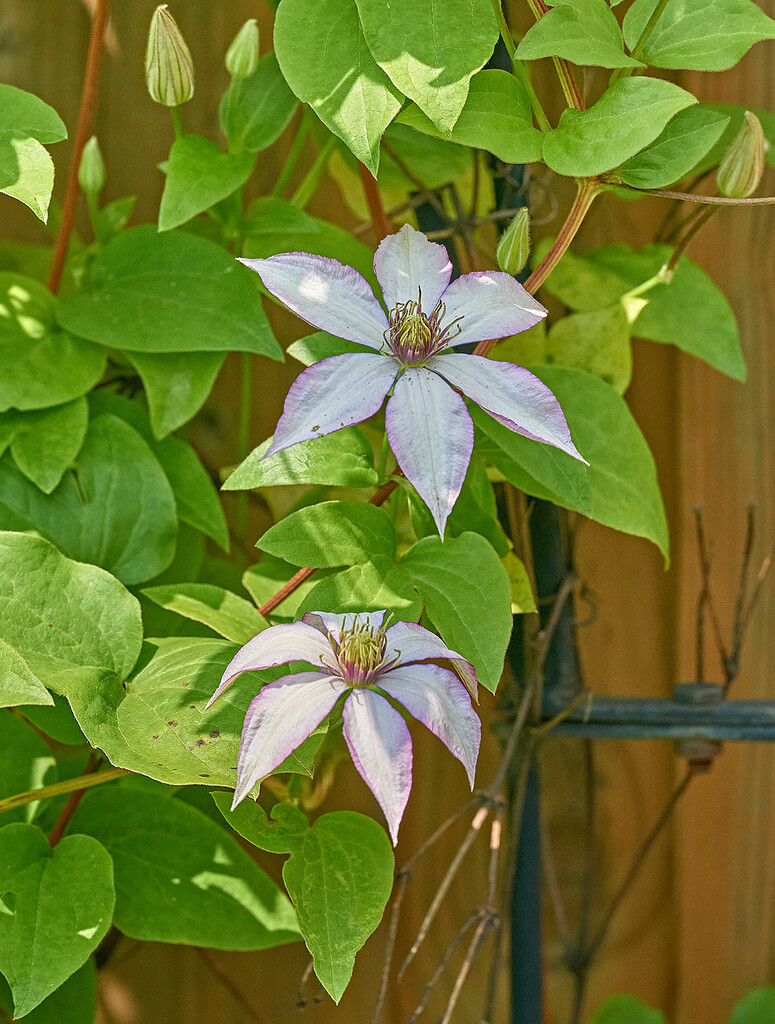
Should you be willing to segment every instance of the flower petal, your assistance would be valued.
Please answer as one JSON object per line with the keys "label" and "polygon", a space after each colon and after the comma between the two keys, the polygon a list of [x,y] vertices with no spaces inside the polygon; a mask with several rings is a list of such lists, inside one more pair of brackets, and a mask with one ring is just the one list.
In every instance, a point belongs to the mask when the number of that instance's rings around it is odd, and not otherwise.
{"label": "flower petal", "polygon": [[374,259],[374,269],[381,286],[386,307],[391,310],[399,303],[410,301],[417,302],[420,292],[422,296],[422,309],[430,315],[449,282],[452,268],[446,248],[442,245],[428,241],[426,236],[409,225],[404,225],[397,233],[389,235],[378,246]]}
{"label": "flower petal", "polygon": [[337,642],[341,631],[351,629],[356,619],[362,624],[366,625],[373,630],[380,629],[387,611],[381,611],[339,614],[324,612],[307,612],[302,617],[302,621],[331,635]]}
{"label": "flower petal", "polygon": [[304,370],[291,386],[285,400],[284,411],[276,427],[272,443],[265,453],[264,458],[300,442],[323,436],[366,419],[379,410],[400,368],[400,364],[394,358],[370,353],[346,353],[321,360]]}
{"label": "flower petal", "polygon": [[478,680],[474,667],[457,653],[448,648],[438,636],[416,623],[398,622],[386,630],[386,656],[389,660],[396,652],[400,655],[400,665],[432,659],[446,658],[454,662],[456,671],[461,677],[466,688],[473,699],[477,699]]}
{"label": "flower petal", "polygon": [[442,325],[447,325],[460,316],[460,332],[450,343],[454,346],[513,335],[532,327],[547,315],[547,310],[535,299],[511,276],[502,272],[489,271],[470,273],[460,277],[451,283],[442,296],[446,309]]}
{"label": "flower petal", "polygon": [[237,782],[232,809],[248,794],[255,784],[273,771],[314,731],[332,709],[338,699],[348,688],[342,679],[315,672],[304,672],[286,676],[265,685],[249,706],[243,726],[237,771]]}
{"label": "flower petal", "polygon": [[412,746],[409,730],[400,714],[382,697],[368,689],[353,689],[344,706],[344,734],[356,768],[376,798],[385,815],[393,844],[396,845],[398,831],[411,788],[412,778]]}
{"label": "flower petal", "polygon": [[435,357],[427,364],[509,429],[539,441],[555,446],[580,461],[587,462],[574,446],[566,420],[559,403],[549,388],[525,368],[508,362],[490,360],[476,355],[454,354]]}
{"label": "flower petal", "polygon": [[[264,630],[239,649],[224,672],[220,684],[206,706],[208,708],[231,684],[244,671],[267,669],[291,661],[306,661],[316,666],[336,671],[330,645],[321,633],[303,621],[276,625]],[[323,664],[324,657],[330,664]]]}
{"label": "flower petal", "polygon": [[365,279],[354,269],[330,258],[307,253],[291,252],[260,259],[241,259],[242,264],[259,273],[266,288],[305,321],[336,336],[380,350],[384,343],[384,333],[388,326],[386,315]]}
{"label": "flower petal", "polygon": [[415,367],[407,370],[398,380],[386,409],[386,429],[391,447],[403,472],[429,507],[442,537],[447,518],[460,492],[473,449],[473,425],[462,399],[440,377],[424,368]]}
{"label": "flower petal", "polygon": [[433,664],[398,666],[381,676],[376,685],[404,706],[409,713],[424,724],[450,751],[464,765],[472,789],[481,737],[481,724],[466,689],[452,672]]}

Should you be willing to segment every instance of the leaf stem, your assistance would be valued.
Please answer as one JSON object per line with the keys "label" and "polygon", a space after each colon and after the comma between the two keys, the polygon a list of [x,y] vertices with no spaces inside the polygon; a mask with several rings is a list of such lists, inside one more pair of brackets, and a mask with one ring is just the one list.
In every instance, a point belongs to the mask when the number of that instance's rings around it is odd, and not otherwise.
{"label": "leaf stem", "polygon": [[325,144],[299,186],[294,193],[290,200],[291,204],[304,209],[314,194],[326,169],[327,165],[336,143],[336,139],[332,136]]}
{"label": "leaf stem", "polygon": [[541,105],[524,64],[516,55],[516,45],[502,9],[501,0],[492,0],[494,11],[499,23],[500,35],[509,56],[515,74],[527,93],[534,116],[541,131],[545,133],[553,129]]}
{"label": "leaf stem", "polygon": [[131,773],[128,769],[114,767],[102,771],[53,784],[33,790],[23,792],[0,800],[0,813],[14,809],[37,801],[83,790],[111,781]]}
{"label": "leaf stem", "polygon": [[736,198],[719,196],[699,195],[689,192],[682,192],[665,189],[639,189],[623,183],[616,183],[616,188],[622,188],[648,196],[654,196],[708,205],[723,206],[746,206],[769,205],[775,204],[775,196]]}
{"label": "leaf stem", "polygon": [[47,288],[54,294],[58,293],[70,239],[73,229],[79,191],[78,174],[82,152],[90,135],[96,101],[100,65],[109,13],[110,0],[97,0],[93,18],[79,114],[69,167],[65,197],[62,210],[62,218],[57,236]]}
{"label": "leaf stem", "polygon": [[310,121],[312,116],[311,110],[307,107],[304,111],[300,124],[282,169],[270,194],[274,197],[280,198],[288,183],[301,153],[305,141],[309,132]]}
{"label": "leaf stem", "polygon": [[[564,58],[554,56],[552,59],[568,106],[578,110],[584,110],[585,106],[577,82],[569,64]],[[536,20],[540,20],[550,10],[543,0],[526,0]]]}

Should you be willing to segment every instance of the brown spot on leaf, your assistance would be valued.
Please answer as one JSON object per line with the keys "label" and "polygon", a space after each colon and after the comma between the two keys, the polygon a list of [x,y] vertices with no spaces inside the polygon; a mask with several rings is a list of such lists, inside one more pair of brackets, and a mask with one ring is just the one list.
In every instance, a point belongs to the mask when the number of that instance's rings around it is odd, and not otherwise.
{"label": "brown spot on leaf", "polygon": [[205,745],[206,741],[205,740],[200,738],[196,741],[196,745],[197,747],[201,747]]}
{"label": "brown spot on leaf", "polygon": [[220,734],[219,730],[215,729],[210,732],[210,738],[218,738]]}
{"label": "brown spot on leaf", "polygon": [[167,723],[171,728],[176,728],[178,724],[175,720],[171,720]]}

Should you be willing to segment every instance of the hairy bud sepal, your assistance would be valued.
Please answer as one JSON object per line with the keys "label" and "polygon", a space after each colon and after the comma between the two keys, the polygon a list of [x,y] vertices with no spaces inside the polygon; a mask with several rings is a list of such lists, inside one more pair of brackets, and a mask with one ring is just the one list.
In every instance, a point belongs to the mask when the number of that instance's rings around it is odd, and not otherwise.
{"label": "hairy bud sepal", "polygon": [[748,198],[758,187],[764,168],[766,143],[761,123],[754,113],[746,110],[742,126],[723,157],[717,172],[717,181],[719,192],[724,196],[730,198]]}
{"label": "hairy bud sepal", "polygon": [[528,209],[524,207],[518,211],[499,241],[497,248],[497,262],[501,270],[513,276],[519,273],[527,263],[531,246]]}
{"label": "hairy bud sepal", "polygon": [[177,24],[165,5],[159,5],[151,18],[146,55],[146,81],[149,93],[154,101],[169,107],[179,106],[192,98],[194,91],[194,72],[191,54]]}
{"label": "hairy bud sepal", "polygon": [[256,19],[248,19],[241,28],[228,48],[225,58],[226,69],[234,80],[248,77],[254,73],[257,67],[259,58],[259,31]]}
{"label": "hairy bud sepal", "polygon": [[96,136],[92,136],[84,146],[79,164],[78,177],[79,186],[87,196],[97,196],[104,186],[106,177],[105,165],[101,154]]}

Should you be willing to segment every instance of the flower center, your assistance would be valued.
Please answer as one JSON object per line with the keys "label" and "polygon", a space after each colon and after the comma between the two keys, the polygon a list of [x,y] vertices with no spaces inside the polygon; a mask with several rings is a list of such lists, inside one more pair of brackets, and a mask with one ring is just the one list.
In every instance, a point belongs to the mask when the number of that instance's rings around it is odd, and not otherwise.
{"label": "flower center", "polygon": [[331,644],[345,682],[352,687],[366,686],[385,668],[383,664],[387,641],[384,630],[371,628],[368,623],[359,623],[357,618],[349,629],[340,632],[338,646],[332,638]]}
{"label": "flower center", "polygon": [[418,302],[411,300],[404,303],[397,303],[388,316],[389,326],[384,335],[386,345],[392,354],[406,367],[423,365],[433,356],[448,346],[453,338],[460,333],[460,317],[444,326],[443,321],[447,309],[441,299],[430,314],[423,313],[421,292],[418,292]]}

